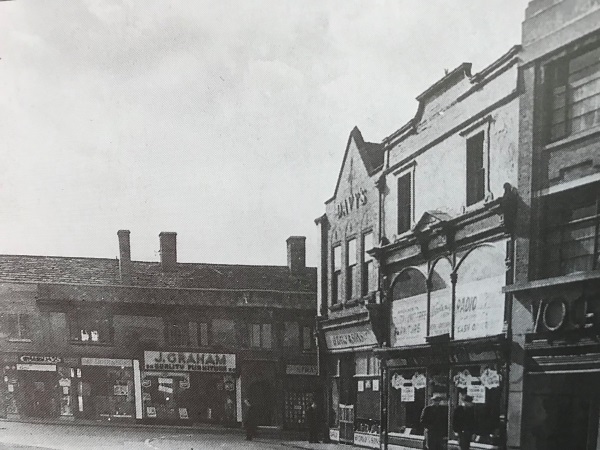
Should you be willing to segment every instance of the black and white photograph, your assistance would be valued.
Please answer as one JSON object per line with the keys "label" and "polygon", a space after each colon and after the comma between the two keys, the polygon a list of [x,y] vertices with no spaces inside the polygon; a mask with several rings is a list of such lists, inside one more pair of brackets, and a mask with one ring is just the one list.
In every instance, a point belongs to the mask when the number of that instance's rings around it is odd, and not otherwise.
{"label": "black and white photograph", "polygon": [[0,0],[0,450],[139,450],[282,449],[335,450],[600,450],[600,0]]}

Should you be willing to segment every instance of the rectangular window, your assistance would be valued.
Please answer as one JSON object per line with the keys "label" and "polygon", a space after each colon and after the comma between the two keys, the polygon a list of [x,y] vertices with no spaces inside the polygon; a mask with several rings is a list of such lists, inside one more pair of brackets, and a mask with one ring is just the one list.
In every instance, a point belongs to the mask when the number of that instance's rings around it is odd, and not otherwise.
{"label": "rectangular window", "polygon": [[300,345],[300,335],[299,326],[298,322],[292,321],[286,321],[284,324],[283,347],[288,348],[298,348]]}
{"label": "rectangular window", "polygon": [[599,252],[600,242],[600,185],[596,184],[594,187],[586,186],[579,189],[575,189],[565,194],[548,198],[547,204],[546,221],[547,227],[545,239],[545,245],[546,251],[544,260],[546,265],[546,276],[556,276],[579,272],[591,271],[600,267],[600,256]]}
{"label": "rectangular window", "polygon": [[333,249],[333,266],[332,289],[332,304],[340,303],[342,294],[341,283],[341,245],[336,245]]}
{"label": "rectangular window", "polygon": [[253,323],[250,328],[250,343],[251,347],[256,348],[261,348],[270,349],[272,346],[272,329],[271,324],[259,324]]}
{"label": "rectangular window", "polygon": [[355,275],[357,259],[357,253],[356,238],[347,241],[347,260],[346,283],[346,298],[349,299],[356,297],[356,279]]}
{"label": "rectangular window", "polygon": [[372,256],[367,251],[373,248],[373,232],[368,232],[363,235],[363,259],[362,282],[362,295],[366,295],[371,292],[374,292],[377,288],[377,278],[374,269],[374,264]]}
{"label": "rectangular window", "polygon": [[412,217],[412,186],[411,173],[407,173],[398,178],[398,234],[401,234],[410,230]]}
{"label": "rectangular window", "polygon": [[96,343],[112,343],[112,322],[111,317],[104,315],[100,312],[95,311],[91,312],[84,312],[78,311],[70,314],[70,336],[72,341],[76,341],[93,344]]}
{"label": "rectangular window", "polygon": [[189,326],[187,322],[176,320],[170,319],[165,322],[165,341],[167,345],[172,346],[188,346],[187,331]]}
{"label": "rectangular window", "polygon": [[198,345],[201,346],[208,346],[209,344],[208,331],[208,323],[202,322],[198,324]]}
{"label": "rectangular window", "polygon": [[420,420],[422,412],[426,404],[426,384],[421,382],[425,377],[425,369],[416,369],[414,370],[403,370],[391,372],[389,391],[389,431],[395,433],[400,433],[415,436],[424,436],[424,430]]}
{"label": "rectangular window", "polygon": [[305,350],[311,350],[314,346],[313,335],[313,331],[311,326],[303,326],[302,329],[302,349]]}
{"label": "rectangular window", "polygon": [[551,64],[548,68],[547,76],[548,82],[548,95],[550,102],[548,109],[548,120],[549,140],[554,141],[568,136],[577,134],[600,125],[600,47],[585,52],[572,55]]}
{"label": "rectangular window", "polygon": [[466,140],[467,154],[467,171],[466,175],[467,183],[466,190],[467,206],[472,205],[484,199],[485,191],[485,178],[484,155],[484,141],[485,135],[483,131]]}
{"label": "rectangular window", "polygon": [[0,332],[2,336],[6,337],[10,340],[30,340],[32,337],[32,317],[30,314],[12,313],[0,314],[0,325],[1,329]]}
{"label": "rectangular window", "polygon": [[234,320],[228,319],[212,319],[212,333],[213,343],[218,345],[229,346],[234,346],[238,343],[236,341],[235,324]]}

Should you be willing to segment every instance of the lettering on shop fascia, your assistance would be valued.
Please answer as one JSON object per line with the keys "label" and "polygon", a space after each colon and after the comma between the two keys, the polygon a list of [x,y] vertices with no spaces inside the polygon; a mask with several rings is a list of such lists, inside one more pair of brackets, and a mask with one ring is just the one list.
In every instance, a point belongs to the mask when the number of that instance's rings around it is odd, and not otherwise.
{"label": "lettering on shop fascia", "polygon": [[23,355],[19,357],[20,361],[24,363],[40,363],[53,364],[60,363],[63,361],[61,357],[53,356],[28,355],[27,355]]}
{"label": "lettering on shop fascia", "polygon": [[231,372],[235,371],[235,354],[229,354],[204,353],[190,352],[177,352],[147,351],[144,354],[145,370],[160,370],[189,371],[218,372]]}
{"label": "lettering on shop fascia", "polygon": [[366,189],[362,188],[359,192],[353,193],[349,196],[337,204],[336,209],[337,218],[341,218],[349,215],[353,210],[357,209],[361,206],[366,205],[368,200],[367,195]]}

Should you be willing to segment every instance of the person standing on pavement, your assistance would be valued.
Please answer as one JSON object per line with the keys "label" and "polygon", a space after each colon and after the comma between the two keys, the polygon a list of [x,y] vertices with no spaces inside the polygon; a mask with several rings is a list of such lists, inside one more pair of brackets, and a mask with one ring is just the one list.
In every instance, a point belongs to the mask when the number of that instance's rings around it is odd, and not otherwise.
{"label": "person standing on pavement", "polygon": [[313,401],[308,408],[306,412],[306,422],[308,429],[308,443],[319,443],[318,433],[319,427],[319,423],[316,402]]}
{"label": "person standing on pavement", "polygon": [[443,394],[434,392],[431,399],[432,403],[424,408],[421,415],[420,421],[426,430],[425,437],[425,450],[445,450],[446,446],[448,427],[448,407],[443,402],[445,398]]}
{"label": "person standing on pavement", "polygon": [[458,434],[460,450],[469,450],[472,436],[475,428],[475,412],[473,402],[473,397],[469,395],[465,395],[462,399],[462,403],[456,409],[454,413],[453,424],[453,430]]}
{"label": "person standing on pavement", "polygon": [[252,440],[256,434],[257,421],[256,416],[256,411],[254,405],[251,404],[250,400],[246,398],[244,401],[244,427],[246,431],[246,440]]}

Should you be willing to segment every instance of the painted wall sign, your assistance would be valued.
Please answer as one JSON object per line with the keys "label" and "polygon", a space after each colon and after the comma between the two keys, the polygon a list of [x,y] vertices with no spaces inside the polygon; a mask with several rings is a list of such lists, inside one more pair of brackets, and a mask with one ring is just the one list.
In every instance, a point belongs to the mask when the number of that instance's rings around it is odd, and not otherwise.
{"label": "painted wall sign", "polygon": [[430,303],[431,310],[430,315],[430,336],[437,336],[450,333],[452,316],[452,290],[447,288],[431,292],[430,297],[431,298]]}
{"label": "painted wall sign", "polygon": [[144,351],[144,366],[146,370],[155,370],[197,372],[231,372],[235,371],[236,365],[235,354],[202,353],[192,352],[173,352],[151,351]]}
{"label": "painted wall sign", "polygon": [[327,348],[331,350],[334,349],[341,349],[376,345],[377,341],[373,332],[365,326],[363,327],[356,327],[333,331],[326,333]]}
{"label": "painted wall sign", "polygon": [[132,367],[133,365],[132,360],[128,359],[103,358],[97,358],[81,357],[81,366],[96,366],[119,367]]}
{"label": "painted wall sign", "polygon": [[330,429],[329,432],[329,436],[331,441],[336,442],[340,441],[339,440],[339,430],[337,429]]}
{"label": "painted wall sign", "polygon": [[318,367],[315,365],[286,365],[286,375],[308,375],[313,376],[318,375]]}
{"label": "painted wall sign", "polygon": [[19,357],[19,361],[25,363],[51,364],[63,363],[63,358],[56,356],[30,355],[22,355]]}
{"label": "painted wall sign", "polygon": [[46,371],[50,372],[55,371],[57,370],[57,366],[53,364],[17,364],[17,370],[22,371]]}
{"label": "painted wall sign", "polygon": [[394,300],[392,304],[392,320],[391,325],[392,347],[423,344],[427,334],[427,293],[406,298]]}
{"label": "painted wall sign", "polygon": [[349,196],[341,201],[336,205],[336,210],[337,218],[341,218],[346,216],[350,214],[353,210],[357,210],[361,206],[366,205],[368,200],[367,191],[362,187],[359,192],[353,193]]}
{"label": "painted wall sign", "polygon": [[380,438],[378,434],[374,434],[362,433],[354,432],[354,444],[370,448],[380,449]]}
{"label": "painted wall sign", "polygon": [[460,279],[456,286],[456,306],[455,329],[455,339],[467,339],[501,334],[504,326],[504,311],[505,297],[502,292],[505,276],[501,275],[494,277],[461,284]]}

